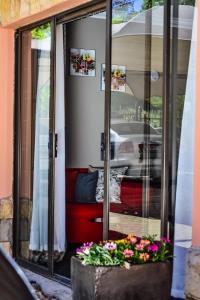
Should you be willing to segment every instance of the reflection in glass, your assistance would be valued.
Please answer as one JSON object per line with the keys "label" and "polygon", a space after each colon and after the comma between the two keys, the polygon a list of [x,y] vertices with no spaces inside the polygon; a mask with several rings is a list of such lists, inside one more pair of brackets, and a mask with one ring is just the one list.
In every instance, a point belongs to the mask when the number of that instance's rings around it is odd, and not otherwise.
{"label": "reflection in glass", "polygon": [[24,258],[43,265],[47,265],[48,259],[48,187],[49,161],[49,115],[50,93],[50,57],[51,45],[50,24],[49,23],[28,31],[22,32],[22,78],[21,89],[22,93],[21,100],[21,143],[22,147],[21,164],[21,170],[22,174],[20,182],[20,223],[21,227],[20,234],[20,255]]}
{"label": "reflection in glass", "polygon": [[[115,154],[111,164],[112,169],[120,167],[128,167],[124,174],[119,176],[119,184],[121,188],[121,194],[119,203],[110,202],[110,237],[122,236],[129,233],[133,233],[139,236],[146,234],[160,234],[161,171],[162,167],[161,159],[162,145],[162,126],[163,54],[163,14],[164,10],[162,2],[152,3],[145,1],[113,1],[112,38],[112,65],[123,66],[126,71],[126,80],[125,89],[119,89],[120,83],[115,88],[111,87],[112,92],[111,105],[111,140]],[[170,111],[169,127],[170,131],[170,154],[172,161],[170,168],[172,180],[169,193],[176,202],[176,210],[174,217],[173,212],[173,208],[169,207],[172,218],[175,217],[175,248],[173,295],[179,298],[183,298],[183,286],[179,283],[184,281],[185,256],[188,248],[191,244],[191,210],[193,167],[194,108],[195,90],[195,51],[196,33],[195,4],[193,0],[186,1],[174,1],[171,10],[171,50],[172,58],[171,71],[172,79],[169,103]],[[121,77],[112,74],[112,81]]]}
{"label": "reflection in glass", "polygon": [[[114,160],[111,161],[111,181],[113,169],[118,173],[119,167],[124,167],[124,174],[118,174],[118,183],[121,189],[120,201],[116,204],[111,201],[110,208],[110,237],[121,236],[131,233],[141,236],[147,234],[155,234],[160,235],[160,210],[161,188],[161,162],[162,140],[162,97],[163,75],[163,6],[149,7],[145,1],[113,1],[112,36],[112,67],[118,65],[118,72],[112,72],[111,119],[111,141],[114,145]],[[125,83],[122,81],[121,76],[125,77]]]}
{"label": "reflection in glass", "polygon": [[192,242],[192,206],[193,190],[194,168],[194,141],[195,119],[196,63],[196,48],[197,44],[196,40],[197,30],[197,9],[193,0],[188,0],[185,6],[182,1],[175,1],[173,8],[173,25],[172,30],[173,40],[172,44],[173,56],[172,68],[173,76],[173,126],[172,130],[173,148],[173,161],[175,165],[172,171],[173,182],[177,185],[171,187],[175,190],[173,195],[175,199],[176,205],[174,213],[175,213],[174,254],[173,275],[172,296],[179,298],[185,298],[184,290],[186,257],[188,250],[191,246]]}

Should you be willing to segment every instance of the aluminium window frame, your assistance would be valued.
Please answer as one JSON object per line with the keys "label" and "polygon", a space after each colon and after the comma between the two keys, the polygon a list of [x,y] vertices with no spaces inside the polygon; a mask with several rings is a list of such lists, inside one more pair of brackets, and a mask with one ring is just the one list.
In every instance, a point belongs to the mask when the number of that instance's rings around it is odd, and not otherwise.
{"label": "aluminium window frame", "polygon": [[[13,254],[16,259],[21,265],[41,274],[55,278],[69,284],[70,281],[57,274],[54,273],[53,256],[54,210],[54,179],[55,169],[54,165],[55,151],[55,111],[56,67],[56,25],[62,23],[79,19],[103,7],[106,7],[106,71],[104,123],[105,145],[105,153],[104,170],[105,174],[104,181],[104,195],[103,218],[103,238],[107,240],[109,232],[109,218],[110,206],[109,199],[110,167],[110,128],[111,106],[111,63],[112,41],[112,0],[101,1],[96,0],[74,8],[66,12],[57,15],[23,27],[18,29],[15,34],[15,90],[14,135],[14,166],[13,175],[14,179],[13,184],[14,213],[13,228]],[[32,29],[47,22],[51,22],[52,26],[52,45],[52,56],[51,73],[52,71],[51,96],[50,114],[54,117],[51,121],[51,133],[53,137],[53,141],[52,148],[53,154],[50,160],[50,173],[49,178],[51,187],[49,191],[49,211],[48,218],[50,227],[48,232],[49,254],[48,270],[27,261],[26,261],[19,256],[19,196],[20,166],[20,143],[21,139],[20,134],[20,93],[21,55],[21,35],[23,31]],[[169,166],[170,156],[169,122],[168,122],[170,114],[169,106],[170,78],[170,61],[171,57],[170,38],[170,14],[171,0],[166,0],[164,6],[164,31],[163,40],[164,44],[163,51],[163,116],[162,120],[163,136],[162,166],[161,207],[161,235],[169,235],[173,240],[174,230],[172,225],[169,234],[168,224],[173,224],[174,220],[174,215],[172,215],[169,221],[169,208],[171,201],[169,184],[171,177]],[[66,61],[65,63],[65,71],[66,69]]]}
{"label": "aluminium window frame", "polygon": [[20,193],[21,164],[21,114],[21,76],[22,68],[21,70],[22,54],[22,35],[24,31],[32,30],[36,27],[47,23],[51,23],[51,50],[50,59],[51,63],[50,68],[50,87],[49,114],[49,132],[50,136],[54,137],[55,125],[54,116],[55,104],[54,106],[55,90],[55,54],[56,54],[54,41],[55,37],[55,18],[51,17],[18,29],[15,33],[15,92],[14,125],[14,170],[13,178],[14,176],[13,185],[14,212],[13,229],[13,255],[20,264],[21,265],[46,276],[53,276],[53,238],[52,233],[54,230],[54,219],[53,215],[54,207],[54,196],[53,198],[54,190],[54,165],[53,158],[55,155],[55,138],[52,139],[51,148],[51,155],[49,156],[48,195],[49,195],[48,204],[48,267],[46,268],[42,266],[34,264],[25,260],[25,259],[20,256],[19,242],[20,238],[20,201],[19,197]]}

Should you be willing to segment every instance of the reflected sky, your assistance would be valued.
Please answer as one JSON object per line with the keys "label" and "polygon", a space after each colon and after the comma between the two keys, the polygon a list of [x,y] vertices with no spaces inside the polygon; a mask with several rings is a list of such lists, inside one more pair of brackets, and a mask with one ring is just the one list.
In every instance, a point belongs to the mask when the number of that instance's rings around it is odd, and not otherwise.
{"label": "reflected sky", "polygon": [[128,10],[132,12],[137,12],[141,11],[142,6],[143,2],[143,0],[113,0],[112,5],[114,10],[116,8],[119,8],[117,9],[122,8],[122,9],[126,7],[127,8],[128,6]]}
{"label": "reflected sky", "polygon": [[129,20],[136,14],[142,11],[143,0],[113,0],[112,4],[113,8],[113,19],[115,20],[114,23],[120,23],[125,22]]}

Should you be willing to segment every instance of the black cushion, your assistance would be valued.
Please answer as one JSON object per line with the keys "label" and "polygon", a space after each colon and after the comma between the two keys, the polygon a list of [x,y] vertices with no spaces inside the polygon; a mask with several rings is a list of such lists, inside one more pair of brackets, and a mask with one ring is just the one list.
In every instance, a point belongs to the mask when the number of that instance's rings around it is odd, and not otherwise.
{"label": "black cushion", "polygon": [[75,200],[76,202],[85,203],[96,203],[96,191],[98,176],[98,171],[96,171],[92,173],[82,173],[78,174],[75,187]]}

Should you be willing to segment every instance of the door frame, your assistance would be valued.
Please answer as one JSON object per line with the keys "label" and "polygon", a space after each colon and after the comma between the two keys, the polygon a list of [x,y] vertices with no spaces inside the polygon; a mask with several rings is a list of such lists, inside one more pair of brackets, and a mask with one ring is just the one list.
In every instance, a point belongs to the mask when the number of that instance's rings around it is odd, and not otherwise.
{"label": "door frame", "polygon": [[[49,277],[53,277],[67,284],[71,283],[69,279],[54,273],[53,251],[54,237],[54,187],[55,165],[55,112],[56,74],[56,26],[67,21],[65,20],[72,21],[100,10],[106,7],[104,0],[96,0],[74,8],[68,11],[46,19],[22,27],[16,30],[15,35],[15,86],[14,109],[14,157],[13,180],[13,196],[14,202],[13,231],[13,256],[21,266],[28,268],[35,272]],[[21,56],[22,32],[33,29],[48,22],[51,23],[51,71],[50,107],[50,120],[49,124],[50,128],[51,148],[51,155],[49,158],[49,184],[48,193],[49,197],[48,202],[48,251],[49,255],[48,260],[48,268],[29,262],[20,256],[19,242],[20,232],[20,201],[19,196],[20,192],[21,164],[21,151],[20,116],[21,111],[20,107],[21,103],[21,84],[20,80],[21,76],[21,64],[22,58]]]}
{"label": "door frame", "polygon": [[[14,162],[13,187],[14,209],[13,232],[13,255],[22,266],[31,268],[34,271],[46,275],[53,276],[53,237],[52,232],[54,232],[53,212],[54,204],[54,167],[55,145],[55,118],[54,109],[55,105],[54,101],[55,97],[55,56],[56,52],[55,45],[55,17],[44,20],[19,29],[15,33],[15,97],[14,120]],[[50,148],[51,148],[49,159],[48,190],[48,234],[48,267],[46,268],[27,261],[20,256],[19,242],[20,232],[20,201],[19,197],[20,193],[21,164],[21,135],[20,131],[21,121],[21,79],[21,65],[22,59],[21,55],[22,43],[22,35],[24,31],[30,30],[46,23],[51,23],[51,47],[50,62],[51,60],[50,69],[50,89],[49,112],[49,133],[51,140]]]}
{"label": "door frame", "polygon": [[[106,12],[106,73],[105,96],[104,127],[105,140],[104,183],[104,197],[103,220],[103,238],[107,240],[109,229],[109,204],[110,160],[110,138],[111,94],[110,86],[111,82],[111,61],[112,39],[112,0],[96,0],[74,8],[55,16],[23,27],[18,29],[15,34],[15,92],[14,125],[14,154],[13,189],[14,209],[13,232],[13,255],[21,265],[41,274],[48,276],[54,277],[67,283],[70,283],[67,279],[54,273],[53,252],[54,224],[54,183],[55,165],[54,161],[55,155],[55,103],[56,81],[56,25],[66,22],[76,20],[95,12],[105,8]],[[21,95],[20,86],[21,62],[21,36],[23,31],[32,29],[47,22],[51,22],[52,26],[51,33],[52,44],[51,45],[51,88],[50,111],[50,133],[52,136],[52,154],[49,165],[50,169],[49,174],[49,210],[48,217],[49,227],[48,236],[49,256],[48,269],[44,269],[43,267],[36,265],[21,258],[19,254],[19,187],[21,172],[20,167],[21,159],[20,155],[21,151],[20,142],[21,142],[20,131],[20,99]],[[171,0],[166,0],[164,7],[164,30],[163,69],[163,126],[163,141],[162,164],[164,168],[162,167],[161,228],[161,234],[165,236],[167,232],[173,241],[174,229],[173,225],[174,221],[174,209],[175,201],[172,202],[170,195],[170,189],[172,188],[169,184],[171,177],[169,165],[170,160],[169,143],[169,126],[168,122],[170,114],[168,98],[170,89],[170,66],[169,62],[171,57],[170,48],[170,33],[166,26],[170,25],[170,14]],[[168,224],[170,224],[170,233],[169,231]],[[65,63],[65,71],[66,69],[66,61]],[[165,50],[165,45],[168,50]],[[169,212],[169,206],[171,209]]]}

